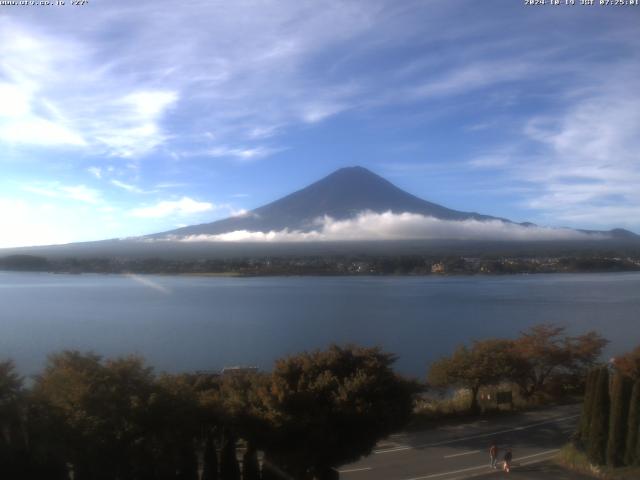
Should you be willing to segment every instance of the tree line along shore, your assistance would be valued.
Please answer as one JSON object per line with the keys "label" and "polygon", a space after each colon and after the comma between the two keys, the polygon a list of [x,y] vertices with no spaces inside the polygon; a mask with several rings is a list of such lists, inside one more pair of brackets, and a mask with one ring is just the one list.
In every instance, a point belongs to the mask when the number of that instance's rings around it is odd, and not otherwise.
{"label": "tree line along shore", "polygon": [[560,273],[640,271],[640,256],[623,256],[603,253],[554,256],[483,256],[479,257],[459,256],[401,255],[368,255],[255,257],[184,259],[159,258],[79,258],[73,257],[52,259],[34,255],[11,255],[0,258],[0,270],[64,273],[112,273],[163,274],[195,274],[257,276],[300,275],[427,275]]}
{"label": "tree line along shore", "polygon": [[[516,338],[483,340],[461,347],[430,365],[426,383],[403,377],[392,370],[396,357],[377,348],[333,345],[324,350],[300,353],[277,360],[271,372],[261,372],[250,369],[232,369],[222,374],[207,372],[157,374],[140,358],[134,356],[106,359],[92,353],[65,351],[51,355],[43,371],[28,382],[18,375],[12,361],[0,362],[0,468],[7,479],[115,479],[264,480],[283,478],[326,480],[336,478],[336,468],[370,453],[379,440],[420,420],[426,404],[459,387],[471,393],[464,408],[468,414],[478,414],[483,405],[477,396],[485,388],[507,389],[531,405],[583,394],[587,382],[587,404],[592,405],[595,372],[606,370],[597,365],[606,340],[594,331],[569,337],[561,327],[545,324],[532,327]],[[638,365],[639,349],[625,356],[615,365]],[[581,425],[580,439],[595,437],[595,433],[586,436]],[[600,411],[590,405],[585,416]],[[639,368],[626,375],[637,376]]]}

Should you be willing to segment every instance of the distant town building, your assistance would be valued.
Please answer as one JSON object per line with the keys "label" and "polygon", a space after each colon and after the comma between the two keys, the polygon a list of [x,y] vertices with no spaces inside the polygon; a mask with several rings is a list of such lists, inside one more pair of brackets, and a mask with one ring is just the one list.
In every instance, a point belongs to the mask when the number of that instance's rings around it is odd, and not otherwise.
{"label": "distant town building", "polygon": [[444,263],[443,263],[439,262],[441,263],[436,263],[432,264],[431,269],[431,273],[445,273],[446,270],[445,267]]}

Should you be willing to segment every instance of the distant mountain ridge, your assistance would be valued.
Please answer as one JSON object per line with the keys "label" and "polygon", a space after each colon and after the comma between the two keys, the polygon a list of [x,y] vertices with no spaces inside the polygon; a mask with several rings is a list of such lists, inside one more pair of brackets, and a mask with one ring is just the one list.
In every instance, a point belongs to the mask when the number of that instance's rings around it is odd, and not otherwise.
{"label": "distant mountain ridge", "polygon": [[[10,255],[38,255],[49,258],[117,258],[121,259],[162,258],[188,259],[193,258],[221,258],[284,255],[352,255],[365,253],[378,256],[405,254],[461,254],[472,256],[490,253],[504,255],[562,255],[584,252],[596,256],[604,252],[615,252],[615,256],[640,255],[640,236],[627,230],[617,229],[607,231],[573,230],[577,233],[597,234],[565,239],[559,238],[541,242],[525,234],[515,239],[502,236],[500,232],[514,228],[520,231],[532,228],[531,234],[544,229],[528,222],[516,223],[506,219],[473,212],[458,211],[424,200],[404,191],[385,179],[362,167],[350,167],[341,169],[302,189],[243,215],[144,236],[57,245],[0,249],[0,258]],[[339,221],[357,218],[364,212],[404,214],[409,213],[436,218],[440,223],[456,224],[460,221],[473,220],[491,222],[490,228],[497,233],[489,238],[478,237],[440,236],[420,238],[398,238],[381,241],[375,238],[359,237],[357,241],[330,240],[325,242],[320,235],[317,241],[293,242],[286,240],[271,242],[217,241],[216,235],[239,231],[258,232],[280,232],[284,230],[306,232],[321,230],[323,226],[316,221],[327,216]]]}
{"label": "distant mountain ridge", "polygon": [[[417,214],[442,220],[455,221],[469,220],[488,221],[494,220],[514,224],[508,219],[472,212],[457,211],[422,199],[401,189],[382,177],[361,166],[342,168],[306,187],[268,204],[252,210],[241,216],[236,216],[204,224],[194,225],[142,237],[147,239],[178,238],[217,235],[238,231],[261,232],[278,232],[283,230],[308,232],[318,228],[317,219],[328,216],[335,220],[344,220],[354,218],[365,211],[378,213],[391,212],[396,214],[407,213]],[[640,240],[640,236],[627,230],[618,228],[608,231],[576,230],[585,233],[596,233],[605,234],[613,239],[626,240]],[[526,222],[518,224],[524,227],[536,227],[533,223]]]}
{"label": "distant mountain ridge", "polygon": [[367,211],[378,213],[390,212],[397,213],[413,213],[445,220],[498,220],[509,222],[508,220],[472,212],[457,211],[422,199],[402,190],[387,180],[363,167],[355,166],[340,169],[304,188],[273,202],[253,210],[242,216],[232,217],[209,223],[185,227],[149,236],[150,238],[170,236],[216,235],[241,230],[266,232],[273,231],[290,230],[309,231],[316,227],[315,220],[326,215],[336,220],[354,218],[360,213]]}

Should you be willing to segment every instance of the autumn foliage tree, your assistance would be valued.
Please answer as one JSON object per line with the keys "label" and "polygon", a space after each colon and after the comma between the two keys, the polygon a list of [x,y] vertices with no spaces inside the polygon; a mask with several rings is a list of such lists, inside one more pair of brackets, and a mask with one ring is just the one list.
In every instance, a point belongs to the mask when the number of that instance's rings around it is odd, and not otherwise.
{"label": "autumn foliage tree", "polygon": [[468,389],[471,393],[470,411],[475,412],[479,410],[478,401],[478,393],[481,387],[498,383],[503,380],[512,379],[515,359],[512,349],[512,343],[507,340],[486,340],[474,342],[470,348],[463,346],[458,347],[451,356],[441,358],[431,365],[428,375],[428,381],[430,385],[438,387],[448,387],[455,386]]}
{"label": "autumn foliage tree", "polygon": [[631,351],[616,358],[615,358],[614,362],[616,369],[624,375],[634,380],[640,380],[640,346],[638,346]]}
{"label": "autumn foliage tree", "polygon": [[590,368],[594,365],[607,341],[594,331],[580,336],[572,337],[564,335],[565,328],[550,324],[535,325],[514,340],[494,339],[473,342],[470,347],[462,346],[456,349],[452,355],[441,358],[432,364],[427,377],[430,385],[441,387],[460,387],[468,389],[471,393],[472,400],[470,408],[473,412],[478,410],[478,392],[483,386],[494,385],[506,380],[517,385],[525,398],[530,398],[547,388],[550,380],[560,380],[564,383],[581,384]]}
{"label": "autumn foliage tree", "polygon": [[542,324],[531,327],[513,342],[514,368],[512,379],[519,387],[521,392],[526,399],[543,390],[551,378],[561,376],[566,379],[573,378],[579,380],[585,378],[588,370],[594,366],[608,341],[596,332],[592,331],[576,337],[566,336],[564,327],[551,324]]}

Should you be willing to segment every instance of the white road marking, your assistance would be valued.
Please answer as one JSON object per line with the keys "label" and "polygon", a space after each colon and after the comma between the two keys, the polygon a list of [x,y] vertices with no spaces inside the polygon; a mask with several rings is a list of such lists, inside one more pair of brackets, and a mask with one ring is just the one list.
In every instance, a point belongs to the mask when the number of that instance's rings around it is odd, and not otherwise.
{"label": "white road marking", "polygon": [[354,472],[367,471],[372,470],[372,467],[365,467],[361,468],[358,468],[342,470],[338,470],[339,473],[350,473]]}
{"label": "white road marking", "polygon": [[396,442],[388,442],[384,443],[381,443],[377,446],[380,447],[381,449],[390,448],[394,448],[399,446],[400,445]]}
{"label": "white road marking", "polygon": [[506,433],[528,429],[547,424],[555,423],[571,419],[580,417],[580,414],[570,416],[552,419],[523,426],[520,426],[509,429],[480,434],[432,443],[415,446],[401,446],[393,448],[373,451],[374,454],[392,453],[393,452],[409,450],[421,448],[426,448],[444,445],[478,438],[489,437]]}
{"label": "white road marking", "polygon": [[[484,465],[474,467],[470,467],[454,471],[437,473],[418,477],[414,477],[404,480],[423,480],[461,473],[481,469],[486,469],[488,468],[486,464],[482,464]],[[553,453],[557,453],[560,449],[554,449],[518,458],[521,460],[531,458],[544,455],[548,455]]]}
{"label": "white road marking", "polygon": [[471,451],[454,454],[444,456],[445,459],[451,458],[468,455],[476,454],[481,452],[481,450],[474,450],[476,451]]}

